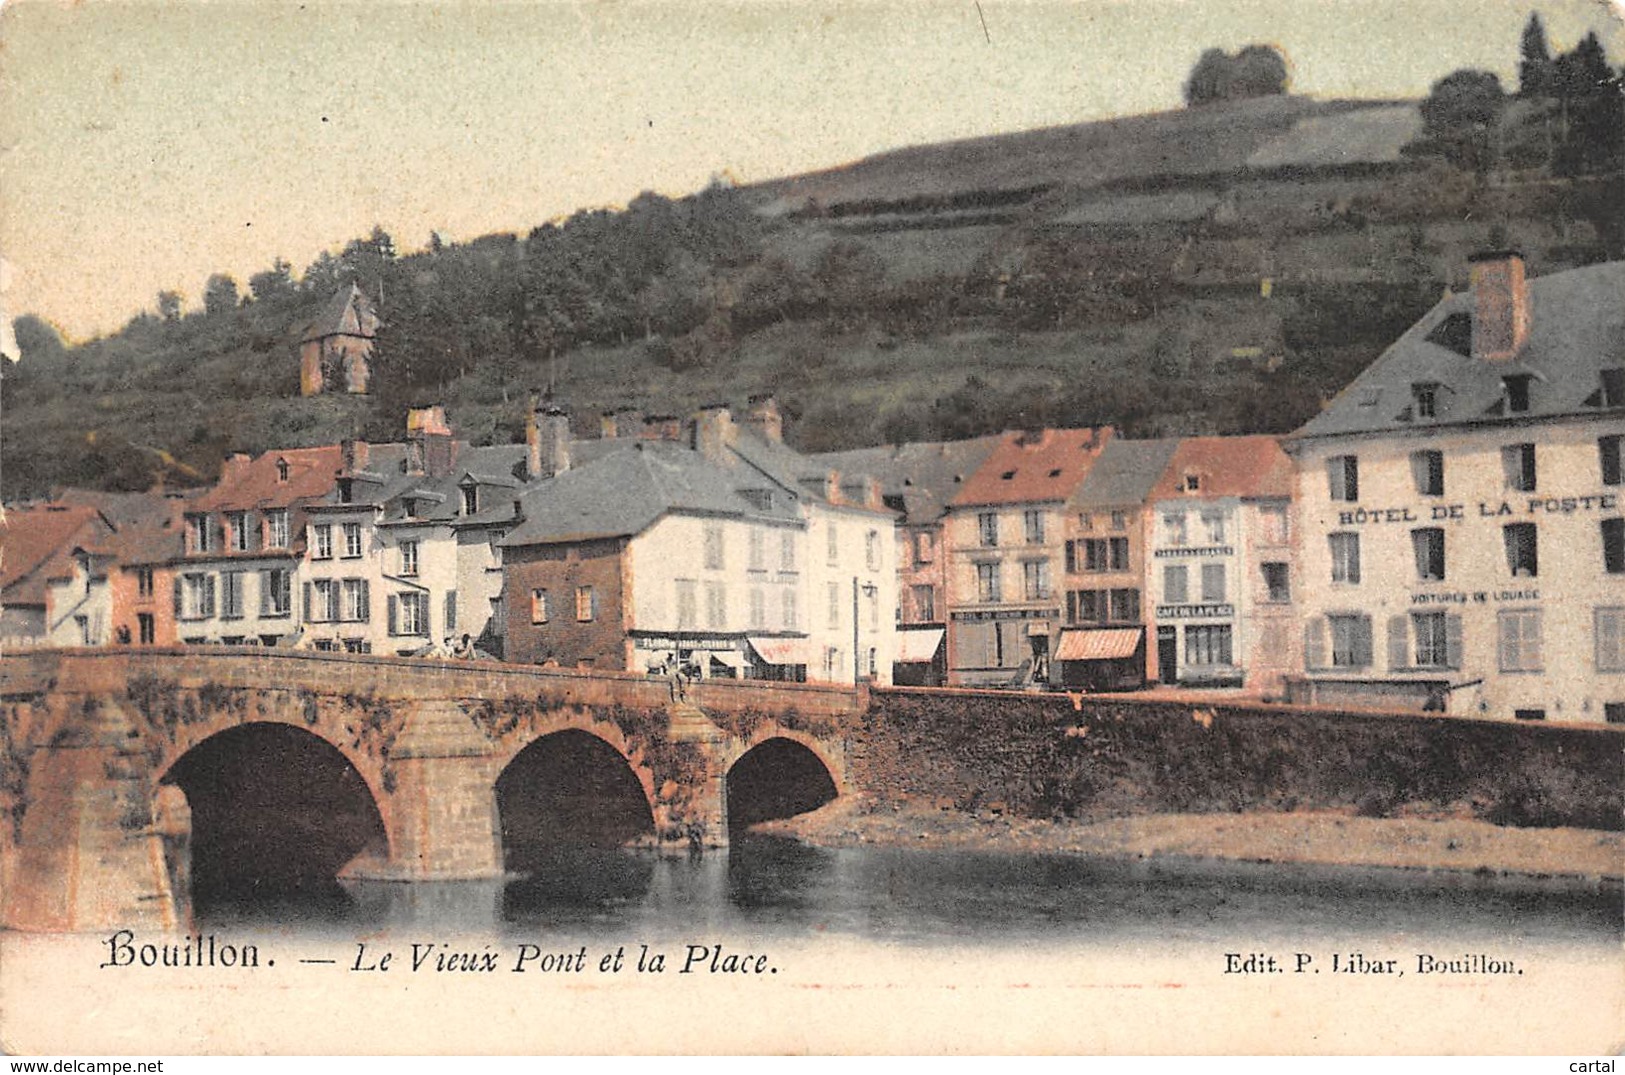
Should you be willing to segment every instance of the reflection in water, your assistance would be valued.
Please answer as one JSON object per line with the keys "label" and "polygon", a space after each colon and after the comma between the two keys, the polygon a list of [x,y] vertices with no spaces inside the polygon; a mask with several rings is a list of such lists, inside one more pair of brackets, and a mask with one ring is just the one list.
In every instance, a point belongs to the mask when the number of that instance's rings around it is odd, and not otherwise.
{"label": "reflection in water", "polygon": [[508,922],[532,922],[551,925],[612,915],[624,907],[636,905],[647,898],[657,859],[652,853],[584,847],[556,847],[531,857],[531,873],[503,885],[501,917]]}
{"label": "reflection in water", "polygon": [[829,888],[835,869],[835,860],[832,852],[787,839],[748,835],[730,848],[727,862],[728,900],[735,907],[745,912],[781,909],[807,911],[815,909]]}

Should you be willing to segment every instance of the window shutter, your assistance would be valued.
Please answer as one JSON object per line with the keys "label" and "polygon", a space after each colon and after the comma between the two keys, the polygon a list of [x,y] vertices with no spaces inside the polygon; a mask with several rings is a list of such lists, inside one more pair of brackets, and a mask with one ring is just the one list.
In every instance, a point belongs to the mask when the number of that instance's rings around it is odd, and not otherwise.
{"label": "window shutter", "polygon": [[206,618],[213,617],[215,613],[216,583],[216,577],[211,574],[204,577],[202,609],[202,615]]}
{"label": "window shutter", "polygon": [[1504,447],[1502,451],[1503,474],[1505,486],[1510,489],[1518,489],[1521,484],[1521,453],[1517,447]]}
{"label": "window shutter", "polygon": [[178,574],[173,580],[173,596],[174,614],[177,619],[181,618],[183,613],[183,606],[182,579]]}
{"label": "window shutter", "polygon": [[1323,617],[1315,617],[1307,621],[1305,629],[1305,663],[1308,668],[1323,668],[1326,664],[1326,637],[1327,623]]}
{"label": "window shutter", "polygon": [[370,622],[370,581],[363,579],[360,583],[360,622]]}
{"label": "window shutter", "polygon": [[1407,634],[1408,617],[1404,615],[1394,615],[1388,619],[1388,668],[1393,671],[1403,670],[1409,665],[1408,656],[1409,650]]}
{"label": "window shutter", "polygon": [[1366,616],[1361,616],[1356,619],[1355,626],[1354,649],[1355,667],[1370,667],[1373,662],[1373,653],[1372,620]]}
{"label": "window shutter", "polygon": [[389,636],[396,636],[398,632],[398,597],[392,594],[387,597],[387,628]]}
{"label": "window shutter", "polygon": [[1460,614],[1447,614],[1445,622],[1446,630],[1446,662],[1448,667],[1452,669],[1461,669],[1463,660],[1463,622]]}
{"label": "window shutter", "polygon": [[457,595],[455,591],[448,591],[445,596],[444,603],[444,611],[445,629],[447,633],[455,631],[457,626]]}
{"label": "window shutter", "polygon": [[1340,479],[1342,470],[1341,457],[1330,457],[1326,463],[1329,497],[1334,500],[1342,499],[1341,494],[1342,488]]}
{"label": "window shutter", "polygon": [[303,620],[308,623],[311,619],[312,601],[312,584],[306,581],[303,585]]}
{"label": "window shutter", "polygon": [[1426,493],[1429,488],[1429,479],[1427,457],[1425,452],[1413,452],[1410,456],[1414,487],[1418,493]]}

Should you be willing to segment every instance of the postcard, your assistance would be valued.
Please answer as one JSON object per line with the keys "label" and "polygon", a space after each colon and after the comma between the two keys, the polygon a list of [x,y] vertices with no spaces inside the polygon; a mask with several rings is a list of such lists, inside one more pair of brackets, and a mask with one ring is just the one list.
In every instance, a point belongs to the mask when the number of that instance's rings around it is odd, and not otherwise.
{"label": "postcard", "polygon": [[1617,1054],[1623,1041],[1625,742],[1625,110],[1625,11],[1599,3],[1026,0],[779,2],[73,4],[22,0],[0,10],[0,351],[0,806],[0,1047],[13,1055],[396,1054]]}

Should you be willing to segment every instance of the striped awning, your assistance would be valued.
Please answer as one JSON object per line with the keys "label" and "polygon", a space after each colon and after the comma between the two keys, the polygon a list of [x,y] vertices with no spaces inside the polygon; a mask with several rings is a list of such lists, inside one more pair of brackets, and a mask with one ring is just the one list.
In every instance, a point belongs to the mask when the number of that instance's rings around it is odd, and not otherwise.
{"label": "striped awning", "polygon": [[805,665],[810,663],[807,656],[807,638],[753,638],[748,639],[750,645],[764,663],[775,665]]}
{"label": "striped awning", "polygon": [[1053,657],[1060,661],[1085,661],[1120,659],[1134,656],[1139,647],[1143,629],[1137,628],[1113,628],[1064,631]]}
{"label": "striped awning", "polygon": [[941,646],[945,631],[941,629],[898,631],[898,654],[895,660],[899,663],[929,663],[933,661],[938,650]]}

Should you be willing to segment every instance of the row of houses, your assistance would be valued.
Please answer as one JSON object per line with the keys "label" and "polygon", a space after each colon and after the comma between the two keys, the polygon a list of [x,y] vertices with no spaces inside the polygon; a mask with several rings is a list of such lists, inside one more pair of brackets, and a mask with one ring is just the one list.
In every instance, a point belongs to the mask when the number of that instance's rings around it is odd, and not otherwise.
{"label": "row of houses", "polygon": [[438,407],[411,411],[399,443],[356,442],[230,458],[211,489],[178,496],[71,494],[8,513],[0,627],[13,644],[247,644],[440,657],[481,654],[527,663],[639,671],[685,667],[702,676],[1112,691],[1154,684],[1237,688],[1256,695],[1534,719],[1625,720],[1625,567],[1620,452],[1625,425],[1625,262],[1527,279],[1515,253],[1477,261],[1472,291],[1445,299],[1295,435],[1128,440],[1109,428],[1019,430],[973,440],[806,455],[784,445],[782,416],[772,398],[754,398],[741,418],[720,404],[682,418],[623,411],[603,416],[596,437],[577,436],[561,409],[535,408],[523,444],[481,447],[459,442]]}

